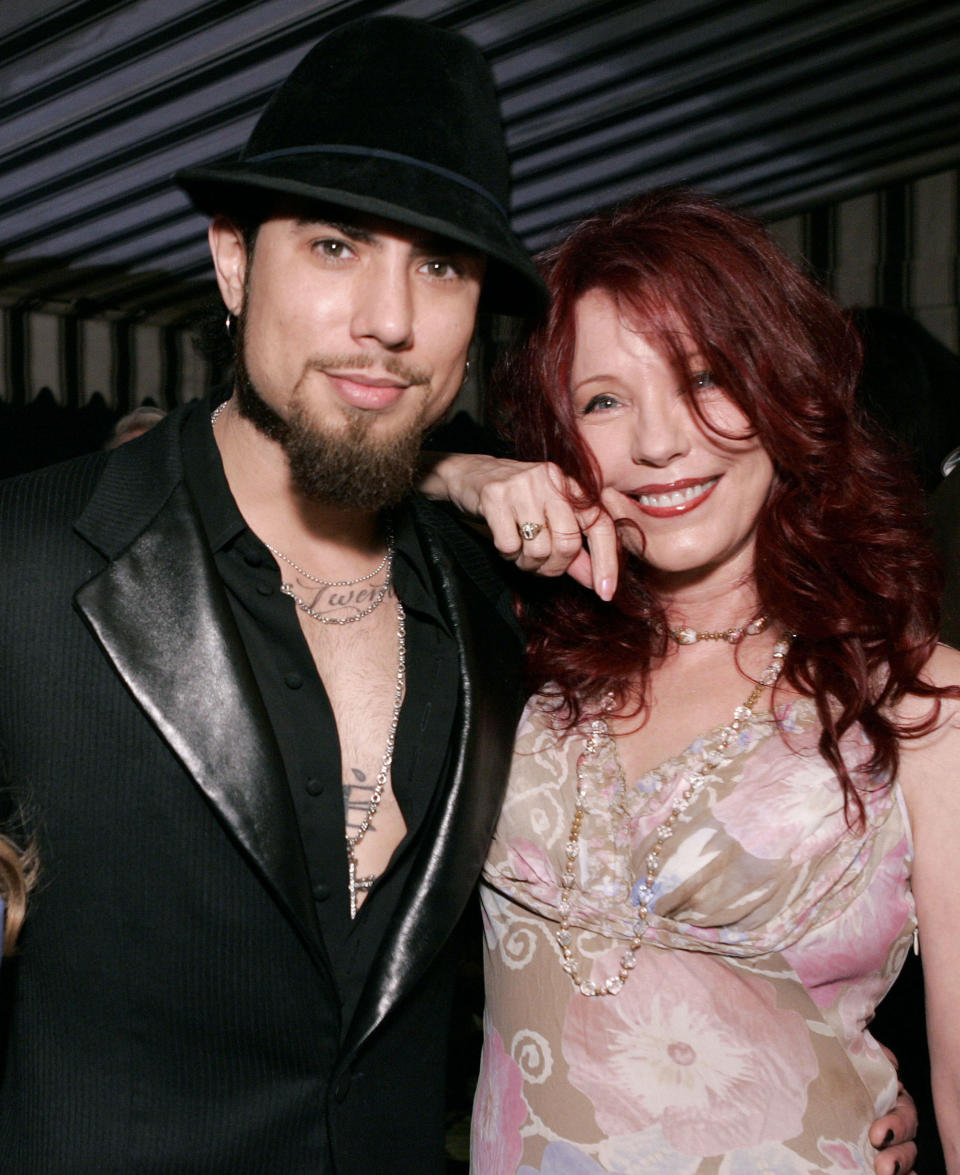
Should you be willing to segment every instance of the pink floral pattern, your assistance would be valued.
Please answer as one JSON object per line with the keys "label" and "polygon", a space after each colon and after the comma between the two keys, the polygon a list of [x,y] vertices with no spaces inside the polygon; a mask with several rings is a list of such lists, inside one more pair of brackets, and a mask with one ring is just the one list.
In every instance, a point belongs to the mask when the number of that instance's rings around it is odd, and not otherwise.
{"label": "pink floral pattern", "polygon": [[[883,969],[913,912],[912,896],[902,885],[910,846],[904,835],[881,861],[877,862],[869,883],[863,887],[858,901],[842,909],[833,920],[813,928],[796,947],[787,948],[783,953],[818,1006],[829,1007],[840,999],[844,989],[852,985],[863,984],[865,974],[873,973],[882,976]],[[866,1019],[860,1016],[857,1030],[862,1029]]]}
{"label": "pink floral pattern", "polygon": [[477,1097],[474,1105],[471,1126],[471,1153],[478,1168],[489,1175],[515,1175],[522,1151],[522,1139],[519,1132],[528,1115],[523,1095],[523,1081],[520,1069],[504,1049],[502,1040],[494,1028],[488,1028],[485,1035]]}
{"label": "pink floral pattern", "polygon": [[[570,1001],[562,1044],[571,1083],[593,1100],[597,1124],[608,1135],[618,1135],[659,1122],[666,1141],[678,1151],[701,1156],[771,1140],[784,1141],[801,1131],[807,1087],[818,1071],[806,1023],[798,1013],[776,1008],[776,989],[768,980],[716,966],[715,961],[701,954],[641,952],[635,972],[617,998],[602,1000],[598,1008],[585,998]],[[599,1054],[595,1046],[598,1036],[607,1045]]]}
{"label": "pink floral pattern", "polygon": [[[817,850],[823,836],[829,834],[821,816],[828,805],[831,812],[842,809],[843,799],[839,783],[827,764],[817,755],[815,730],[809,729],[791,734],[789,744],[780,738],[764,740],[744,765],[739,785],[715,805],[714,815],[745,850],[755,857],[772,860],[787,858],[796,863],[809,859]],[[826,804],[810,805],[809,788],[814,781],[824,789]],[[795,770],[798,755],[804,758],[804,771]],[[776,822],[770,820],[771,805],[775,805]]]}
{"label": "pink floral pattern", "polygon": [[[520,1168],[518,1175],[603,1175],[609,1169],[601,1166],[582,1151],[566,1142],[552,1142],[545,1148],[541,1167],[537,1168],[526,1166]],[[621,1175],[628,1175],[625,1170]]]}
{"label": "pink floral pattern", "polygon": [[[759,714],[739,733],[664,847],[644,940],[634,971],[618,996],[595,1000],[576,994],[557,962],[558,888],[582,734],[558,736],[535,699],[521,722],[508,797],[485,873],[482,895],[487,936],[488,1025],[472,1166],[474,1175],[570,1175],[655,1170],[666,1175],[693,1175],[708,1170],[733,1175],[767,1172],[869,1172],[873,1161],[867,1126],[895,1100],[896,1077],[864,1026],[900,968],[915,922],[909,881],[913,850],[897,786],[869,791],[865,827],[853,834],[847,826],[838,782],[816,751],[817,725],[810,703],[793,703],[774,719]],[[615,971],[635,921],[641,871],[665,806],[670,807],[705,742],[700,738],[687,751],[624,789],[615,753],[591,766],[569,915],[581,969],[598,983]],[[852,771],[865,760],[865,739],[853,731],[842,748]],[[536,1063],[505,1053],[502,1041],[536,1041]]]}

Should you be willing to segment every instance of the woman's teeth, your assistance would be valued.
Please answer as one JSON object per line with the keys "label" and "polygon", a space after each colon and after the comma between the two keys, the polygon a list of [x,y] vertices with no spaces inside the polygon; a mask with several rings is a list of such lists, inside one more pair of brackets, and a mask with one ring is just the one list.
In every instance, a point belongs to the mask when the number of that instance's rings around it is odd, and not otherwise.
{"label": "woman's teeth", "polygon": [[654,508],[665,508],[670,506],[679,505],[695,498],[706,492],[719,479],[715,477],[680,490],[656,494],[639,494],[635,496],[641,505]]}

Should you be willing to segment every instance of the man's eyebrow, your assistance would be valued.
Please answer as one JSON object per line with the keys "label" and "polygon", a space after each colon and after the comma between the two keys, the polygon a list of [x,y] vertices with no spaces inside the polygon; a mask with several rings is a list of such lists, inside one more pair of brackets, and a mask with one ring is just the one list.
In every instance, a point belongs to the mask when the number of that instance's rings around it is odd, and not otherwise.
{"label": "man's eyebrow", "polygon": [[468,255],[480,252],[469,246],[445,236],[427,231],[422,231],[411,238],[413,247],[419,254],[435,254],[443,256],[456,255]]}
{"label": "man's eyebrow", "polygon": [[[480,251],[446,236],[426,230],[412,231],[410,238],[411,244],[416,253],[421,256],[481,256]],[[375,243],[379,235],[377,231],[334,218],[320,216],[310,217],[297,218],[297,228],[321,230],[327,228],[337,231],[349,240],[364,244]]]}
{"label": "man's eyebrow", "polygon": [[456,263],[466,265],[474,261],[481,264],[485,263],[485,255],[482,250],[439,233],[423,230],[416,233],[411,239],[412,247],[416,256],[422,258],[450,259]]}
{"label": "man's eyebrow", "polygon": [[304,217],[297,220],[298,228],[313,228],[317,229],[330,228],[340,233],[349,239],[362,243],[369,243],[374,240],[375,234],[357,225],[325,217]]}

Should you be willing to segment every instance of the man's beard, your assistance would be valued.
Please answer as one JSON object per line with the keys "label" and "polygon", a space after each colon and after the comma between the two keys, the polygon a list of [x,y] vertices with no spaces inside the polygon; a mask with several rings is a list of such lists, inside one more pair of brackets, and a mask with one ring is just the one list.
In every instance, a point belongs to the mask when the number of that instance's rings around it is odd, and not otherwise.
{"label": "man's beard", "polygon": [[238,332],[235,360],[235,385],[238,411],[263,434],[280,445],[286,455],[294,487],[304,498],[319,503],[363,510],[378,510],[397,505],[413,486],[423,435],[427,428],[425,404],[404,431],[381,440],[369,436],[377,415],[347,408],[345,424],[326,430],[308,417],[303,403],[294,403],[288,419],[283,419],[262,397],[251,380],[243,354],[243,327]]}

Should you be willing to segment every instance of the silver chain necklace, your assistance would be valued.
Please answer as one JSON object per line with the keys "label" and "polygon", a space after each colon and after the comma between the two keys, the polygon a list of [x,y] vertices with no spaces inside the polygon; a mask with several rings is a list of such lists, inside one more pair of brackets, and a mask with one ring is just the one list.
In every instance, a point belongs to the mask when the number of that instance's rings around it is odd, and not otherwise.
{"label": "silver chain necklace", "polygon": [[[576,879],[574,869],[579,853],[580,833],[585,811],[585,782],[582,761],[578,762],[575,807],[565,851],[565,861],[559,893],[559,924],[554,936],[560,949],[560,966],[567,974],[575,990],[588,997],[615,996],[620,992],[634,967],[649,917],[649,906],[653,898],[653,886],[661,866],[660,853],[663,844],[673,835],[680,816],[703,788],[707,775],[720,764],[729,743],[753,714],[753,710],[764,689],[775,684],[779,677],[790,642],[789,637],[776,642],[771,663],[761,675],[746,701],[735,710],[732,720],[720,730],[718,739],[704,751],[690,781],[675,802],[669,815],[656,829],[656,843],[647,856],[643,882],[637,888],[639,901],[638,916],[633,926],[633,936],[620,959],[617,972],[598,985],[581,976],[579,963],[572,952],[571,899]],[[614,744],[606,721],[602,716],[590,722],[590,733],[585,742],[583,759],[598,756],[603,747]],[[621,766],[621,806],[626,786],[625,777]],[[612,696],[607,697],[604,710],[613,704]]]}
{"label": "silver chain necklace", "polygon": [[[392,584],[392,571],[394,551],[392,532],[388,540],[388,548],[385,560],[387,574],[384,582],[378,589],[371,603],[366,607],[349,616],[341,617],[332,617],[316,610],[296,593],[292,584],[285,581],[281,581],[281,592],[292,598],[298,608],[312,618],[323,624],[342,625],[354,623],[373,612],[384,599]],[[328,584],[328,586],[348,586],[350,582],[361,582],[359,581],[348,581],[343,584]],[[275,549],[265,544],[271,551]],[[367,575],[364,579],[372,578]]]}
{"label": "silver chain necklace", "polygon": [[307,579],[314,583],[329,587],[337,587],[352,586],[373,579],[385,568],[392,559],[393,551],[393,531],[388,527],[387,536],[387,549],[383,558],[378,566],[373,570],[365,575],[351,579],[330,581],[313,575],[269,543],[263,542],[268,550]]}
{"label": "silver chain necklace", "polygon": [[[330,581],[313,575],[269,543],[261,540],[270,552],[311,582],[327,587],[347,587],[371,580],[386,568],[386,579],[368,606],[352,615],[341,617],[332,617],[318,611],[296,593],[294,585],[286,581],[281,581],[281,592],[293,599],[298,608],[313,619],[323,624],[344,625],[356,622],[373,612],[387,595],[392,582],[392,569],[395,550],[393,529],[387,527],[387,550],[379,565],[368,574],[352,579]],[[229,401],[223,401],[209,416],[212,428]]]}
{"label": "silver chain necklace", "polygon": [[406,654],[405,635],[405,617],[401,602],[397,600],[398,625],[397,629],[398,661],[393,710],[388,731],[386,746],[373,791],[357,831],[352,834],[347,832],[345,837],[348,863],[348,883],[350,915],[351,919],[356,917],[358,905],[357,895],[372,888],[377,879],[377,875],[359,876],[356,849],[371,826],[379,806],[390,775],[396,736],[405,689],[405,658]]}
{"label": "silver chain necklace", "polygon": [[[357,831],[353,833],[345,832],[348,872],[349,911],[352,920],[356,917],[359,893],[369,891],[377,881],[378,875],[358,875],[357,848],[370,828],[377,812],[390,776],[397,730],[405,691],[406,667],[405,615],[399,598],[396,602],[398,659],[393,709],[388,729],[386,744],[374,788]],[[371,613],[384,598],[391,584],[393,556],[395,552],[393,530],[388,530],[387,551],[379,566],[370,573],[354,580],[328,581],[313,576],[269,544],[264,543],[270,551],[312,582],[331,587],[350,586],[373,578],[386,567],[386,580],[371,605],[354,616],[336,619],[318,613],[296,595],[291,585],[285,582],[281,583],[281,590],[292,598],[304,612],[322,623],[341,625],[354,622]],[[211,426],[215,423],[225,406],[226,400],[211,413]]]}

